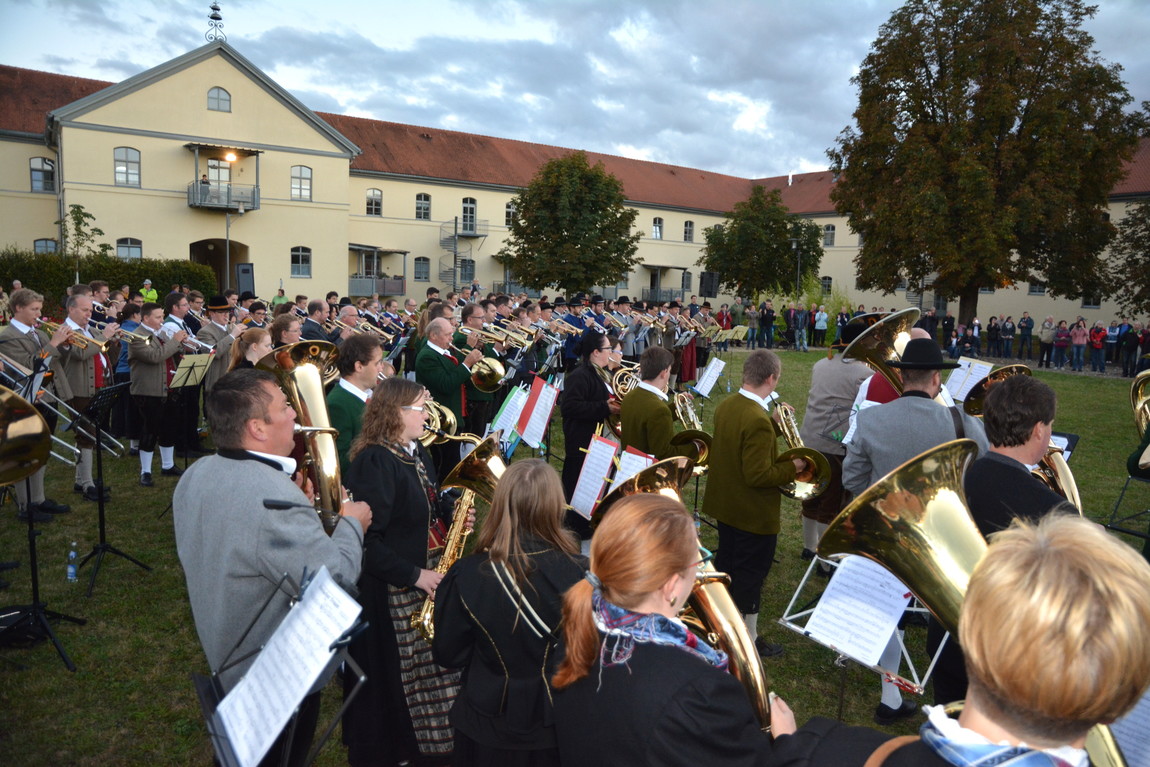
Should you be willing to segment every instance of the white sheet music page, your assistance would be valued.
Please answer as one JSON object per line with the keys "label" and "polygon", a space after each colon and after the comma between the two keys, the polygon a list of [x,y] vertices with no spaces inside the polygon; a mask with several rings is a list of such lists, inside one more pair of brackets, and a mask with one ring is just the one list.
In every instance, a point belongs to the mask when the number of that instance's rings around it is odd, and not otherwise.
{"label": "white sheet music page", "polygon": [[558,389],[550,384],[544,383],[526,426],[521,435],[524,442],[533,448],[538,449],[542,443],[543,436],[550,421],[553,409],[559,393]]}
{"label": "white sheet music page", "polygon": [[492,427],[492,431],[503,430],[504,438],[509,440],[518,422],[523,409],[528,400],[528,390],[522,386],[512,388]]}
{"label": "white sheet music page", "polygon": [[299,704],[317,681],[331,659],[330,645],[352,626],[361,611],[360,605],[337,584],[325,565],[319,571],[305,591],[303,599],[290,610],[245,675],[220,703],[217,712],[237,758],[243,767],[256,764],[262,759]]}
{"label": "white sheet music page", "polygon": [[637,450],[629,446],[621,455],[618,468],[613,478],[608,492],[615,490],[617,486],[654,463],[654,456]]}
{"label": "white sheet music page", "polygon": [[725,366],[725,361],[716,356],[712,356],[694,388],[704,396],[709,397],[712,389],[722,371]]}
{"label": "white sheet music page", "polygon": [[1137,765],[1150,765],[1150,691],[1146,692],[1135,707],[1123,717],[1113,723],[1110,728],[1122,751],[1127,763],[1130,767]]}
{"label": "white sheet music page", "polygon": [[611,441],[599,436],[593,436],[587,450],[579,477],[571,499],[571,506],[581,515],[589,520],[595,506],[599,499],[600,493],[610,474],[618,445]]}
{"label": "white sheet music page", "polygon": [[861,556],[849,556],[843,560],[831,579],[805,628],[811,637],[868,666],[876,665],[911,597],[909,589],[883,567]]}
{"label": "white sheet music page", "polygon": [[956,382],[957,386],[953,385],[954,375],[948,378],[946,387],[954,399],[958,401],[965,401],[971,390],[976,384],[988,376],[994,368],[992,363],[966,357],[960,357],[958,361],[963,366],[953,372],[957,373],[965,369],[965,377]]}

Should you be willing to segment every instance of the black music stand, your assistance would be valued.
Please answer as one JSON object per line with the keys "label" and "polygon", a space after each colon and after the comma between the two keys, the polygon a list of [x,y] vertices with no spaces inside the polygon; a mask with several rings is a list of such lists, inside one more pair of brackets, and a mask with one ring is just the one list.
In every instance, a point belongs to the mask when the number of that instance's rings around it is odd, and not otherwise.
{"label": "black music stand", "polygon": [[[48,637],[68,670],[73,672],[77,670],[51,627],[50,620],[67,621],[80,625],[86,624],[86,620],[50,610],[40,598],[36,538],[40,533],[34,526],[34,514],[30,507],[27,511],[28,542],[32,589],[32,600],[30,604],[0,610],[0,644],[17,644]],[[31,499],[30,477],[24,479],[27,499]]]}
{"label": "black music stand", "polygon": [[[96,425],[96,462],[98,487],[104,487],[102,461],[102,433],[106,427],[112,407],[118,398],[126,393],[130,387],[130,381],[99,389],[82,415]],[[91,559],[95,557],[89,580],[87,596],[91,597],[96,579],[105,554],[109,553],[117,555],[150,572],[152,568],[108,543],[106,536],[106,519],[104,493],[100,492],[98,501],[99,541],[88,554],[81,559],[77,569],[81,568]]]}
{"label": "black music stand", "polygon": [[[182,397],[185,392],[194,390],[203,382],[210,367],[216,358],[214,351],[210,354],[197,354],[184,356],[175,371],[172,380],[168,386],[169,392],[168,396],[179,405],[179,413],[177,417],[182,418],[182,408],[188,404]],[[185,436],[182,454],[184,471],[188,468],[188,458],[189,446]],[[161,517],[173,509],[171,500],[168,505],[158,514],[157,518]]]}

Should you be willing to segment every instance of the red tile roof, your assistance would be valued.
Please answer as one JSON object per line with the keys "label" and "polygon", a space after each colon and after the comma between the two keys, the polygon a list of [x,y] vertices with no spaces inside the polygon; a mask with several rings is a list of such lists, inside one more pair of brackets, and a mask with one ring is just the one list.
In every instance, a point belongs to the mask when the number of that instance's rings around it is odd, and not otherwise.
{"label": "red tile roof", "polygon": [[[319,112],[318,116],[361,148],[363,153],[352,161],[353,170],[514,187],[524,187],[543,163],[572,151],[561,147]],[[834,210],[828,196],[833,183],[831,171],[795,174],[788,185],[787,177],[744,179],[703,170],[587,152],[590,163],[601,163],[622,182],[628,199],[639,203],[723,212],[749,196],[752,184],[781,190],[785,204],[793,212],[808,214],[828,213]],[[0,130],[41,134],[44,130],[48,113],[109,86],[113,83],[0,65]],[[1142,140],[1123,180],[1112,190],[1117,196],[1150,193],[1150,138]]]}

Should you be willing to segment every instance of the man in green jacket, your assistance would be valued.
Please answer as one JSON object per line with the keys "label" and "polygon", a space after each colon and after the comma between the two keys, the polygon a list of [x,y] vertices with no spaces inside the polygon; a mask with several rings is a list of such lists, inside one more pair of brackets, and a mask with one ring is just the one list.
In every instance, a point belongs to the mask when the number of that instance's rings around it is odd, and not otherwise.
{"label": "man in green jacket", "polygon": [[371,333],[357,333],[346,339],[340,347],[337,363],[340,374],[339,380],[327,395],[326,400],[331,426],[339,431],[336,441],[341,473],[346,474],[349,467],[348,453],[352,444],[361,431],[363,414],[367,402],[383,368],[383,355],[379,337]]}
{"label": "man in green jacket", "polygon": [[[484,307],[477,303],[468,303],[461,309],[461,324],[454,334],[452,342],[456,347],[466,350],[479,349],[486,358],[499,360],[503,345],[486,343],[480,333],[483,329],[485,314]],[[469,379],[465,386],[465,397],[467,412],[464,421],[460,423],[460,431],[483,436],[487,426],[494,414],[492,405],[495,399],[495,392],[481,390]]]}
{"label": "man in green jacket", "polygon": [[654,456],[656,461],[680,455],[694,457],[695,449],[691,443],[679,446],[670,444],[674,435],[673,416],[667,392],[674,356],[669,350],[655,346],[644,351],[640,358],[639,367],[640,383],[624,396],[621,405],[622,441],[624,449],[629,447]]}
{"label": "man in green jacket", "polygon": [[773,656],[783,653],[782,645],[768,643],[758,635],[757,622],[762,588],[773,562],[780,525],[780,487],[794,480],[797,473],[807,470],[806,462],[801,459],[778,461],[777,441],[779,433],[767,409],[779,380],[782,362],[773,351],[760,349],[749,353],[743,369],[742,386],[738,393],[723,400],[715,409],[715,428],[709,462],[709,472],[702,512],[718,521],[719,547],[714,566],[731,577],[730,592],[761,655]]}
{"label": "man in green jacket", "polygon": [[[459,359],[458,354],[450,349],[453,326],[450,320],[441,317],[430,321],[425,330],[426,342],[417,354],[415,363],[416,381],[424,386],[438,404],[450,410],[455,417],[457,426],[461,428],[465,422],[465,387],[471,376],[472,366],[484,357],[480,349],[472,349],[463,359]],[[460,461],[459,445],[455,441],[441,445],[434,445],[431,450],[438,476],[442,477]]]}

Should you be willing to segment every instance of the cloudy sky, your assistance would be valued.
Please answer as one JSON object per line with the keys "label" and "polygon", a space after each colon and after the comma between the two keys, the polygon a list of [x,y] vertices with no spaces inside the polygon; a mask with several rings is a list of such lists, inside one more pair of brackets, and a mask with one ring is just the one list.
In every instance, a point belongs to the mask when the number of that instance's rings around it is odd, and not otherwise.
{"label": "cloudy sky", "polygon": [[[312,109],[557,145],[689,166],[746,177],[764,177],[826,168],[826,152],[854,110],[856,95],[850,81],[880,27],[900,0],[358,0],[220,0],[228,42]],[[205,43],[209,2],[176,0],[5,0],[0,63],[111,81],[121,80]],[[1097,0],[1099,13],[1087,26],[1103,59],[1123,65],[1127,86],[1137,103],[1150,99],[1150,8],[1146,0]]]}

